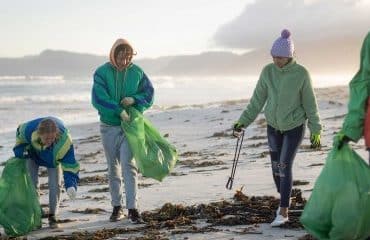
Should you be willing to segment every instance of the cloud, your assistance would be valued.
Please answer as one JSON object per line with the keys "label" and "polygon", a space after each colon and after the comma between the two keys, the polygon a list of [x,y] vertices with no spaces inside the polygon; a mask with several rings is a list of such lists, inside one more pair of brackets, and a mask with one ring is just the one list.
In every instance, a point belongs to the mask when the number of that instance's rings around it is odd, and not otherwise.
{"label": "cloud", "polygon": [[342,39],[362,39],[370,29],[370,0],[287,0],[283,1],[269,0],[256,0],[253,4],[247,5],[241,14],[230,22],[220,27],[213,36],[213,40],[216,45],[221,47],[246,49],[251,48],[269,48],[273,41],[280,36],[280,31],[284,28],[291,30],[294,41],[303,45],[310,43],[320,44],[320,42],[327,44],[331,41],[336,41]]}

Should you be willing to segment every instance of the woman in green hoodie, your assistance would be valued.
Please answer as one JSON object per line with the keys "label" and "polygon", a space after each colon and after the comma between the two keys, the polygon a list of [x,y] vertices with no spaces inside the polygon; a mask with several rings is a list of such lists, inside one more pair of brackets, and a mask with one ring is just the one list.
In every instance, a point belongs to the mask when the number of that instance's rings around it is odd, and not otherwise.
{"label": "woman in green hoodie", "polygon": [[276,213],[276,219],[270,224],[273,226],[280,226],[289,220],[288,215],[288,211],[292,186],[292,165],[298,148],[304,136],[306,119],[308,119],[308,127],[311,133],[310,138],[312,148],[320,148],[320,138],[321,126],[315,97],[308,71],[302,66],[296,63],[294,57],[294,45],[288,30],[283,30],[280,37],[274,42],[271,51],[273,62],[264,67],[252,97],[248,105],[238,120],[233,127],[235,132],[240,132],[242,128],[249,126],[256,118],[265,105],[264,111],[267,123],[267,129],[268,141],[272,166],[273,177],[277,190],[280,194],[280,205]]}

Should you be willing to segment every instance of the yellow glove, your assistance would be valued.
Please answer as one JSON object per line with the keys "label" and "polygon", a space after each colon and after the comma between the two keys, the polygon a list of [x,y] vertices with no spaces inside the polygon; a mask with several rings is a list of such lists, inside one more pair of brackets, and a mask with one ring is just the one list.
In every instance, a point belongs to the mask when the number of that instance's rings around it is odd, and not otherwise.
{"label": "yellow glove", "polygon": [[311,148],[315,149],[319,149],[321,146],[321,137],[320,133],[315,133],[317,134],[311,134],[310,139],[311,144]]}

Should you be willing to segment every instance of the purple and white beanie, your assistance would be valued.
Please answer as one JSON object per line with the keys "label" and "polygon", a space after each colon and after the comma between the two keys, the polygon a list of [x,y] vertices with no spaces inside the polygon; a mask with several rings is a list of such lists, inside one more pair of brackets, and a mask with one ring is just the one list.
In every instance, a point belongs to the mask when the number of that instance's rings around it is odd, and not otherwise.
{"label": "purple and white beanie", "polygon": [[285,29],[281,32],[281,37],[280,37],[274,42],[272,47],[271,50],[271,55],[274,57],[285,57],[292,58],[294,53],[294,45],[293,41],[290,36],[291,34],[289,30]]}

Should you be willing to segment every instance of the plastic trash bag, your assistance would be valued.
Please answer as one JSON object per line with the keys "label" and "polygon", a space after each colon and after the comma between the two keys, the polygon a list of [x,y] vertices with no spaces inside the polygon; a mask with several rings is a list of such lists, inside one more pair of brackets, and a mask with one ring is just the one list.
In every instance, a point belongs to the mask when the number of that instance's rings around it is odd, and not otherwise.
{"label": "plastic trash bag", "polygon": [[41,227],[41,209],[36,189],[27,171],[25,159],[12,158],[7,161],[2,173],[0,180],[0,225],[2,225],[5,231],[8,236],[16,236],[25,235],[31,231]]}
{"label": "plastic trash bag", "polygon": [[301,221],[307,231],[319,239],[344,239],[348,240],[355,239],[364,239],[370,235],[370,167],[363,161],[361,157],[346,144],[339,150],[335,148],[329,153],[326,163],[317,180],[310,198],[306,205],[303,213],[301,217]]}
{"label": "plastic trash bag", "polygon": [[143,176],[155,179],[161,181],[172,171],[178,159],[178,155],[175,147],[168,143],[166,139],[162,137],[152,124],[138,111],[132,107],[128,109],[131,121],[129,122],[122,121],[121,127],[122,127],[128,140],[129,145],[135,159],[137,167]]}

